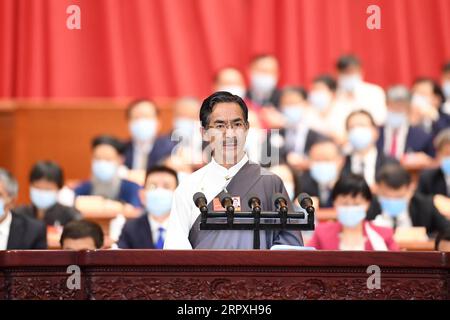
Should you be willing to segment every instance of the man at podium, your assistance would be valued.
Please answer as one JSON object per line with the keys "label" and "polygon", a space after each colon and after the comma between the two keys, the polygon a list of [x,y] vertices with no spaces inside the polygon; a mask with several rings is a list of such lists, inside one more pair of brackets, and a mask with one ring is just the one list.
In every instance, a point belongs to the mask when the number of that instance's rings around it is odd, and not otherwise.
{"label": "man at podium", "polygon": [[[251,196],[256,195],[260,198],[262,211],[275,211],[275,205],[272,201],[272,194],[281,193],[286,200],[290,212],[294,211],[285,188],[280,178],[257,164],[250,162],[244,151],[245,142],[249,127],[247,106],[241,98],[228,92],[221,91],[213,94],[203,101],[200,112],[202,139],[208,143],[212,158],[208,164],[185,178],[175,191],[164,248],[165,249],[253,249],[254,232],[250,230],[200,230],[200,211],[193,202],[193,195],[198,192],[202,192],[207,200],[209,211],[225,211],[219,200],[222,194],[228,193],[232,198],[236,211],[249,211],[248,201]],[[274,231],[260,231],[260,249],[269,249],[274,245],[282,245],[303,246],[301,231]]]}

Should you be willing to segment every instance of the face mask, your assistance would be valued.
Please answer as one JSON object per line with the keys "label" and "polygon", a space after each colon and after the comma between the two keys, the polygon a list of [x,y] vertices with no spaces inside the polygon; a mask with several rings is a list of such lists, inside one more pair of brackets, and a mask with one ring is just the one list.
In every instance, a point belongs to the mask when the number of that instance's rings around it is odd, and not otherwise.
{"label": "face mask", "polygon": [[225,91],[238,96],[243,99],[244,98],[245,98],[246,89],[243,87],[236,85],[230,85],[228,86],[223,86],[219,88],[218,87],[218,91]]}
{"label": "face mask", "polygon": [[386,212],[390,217],[394,218],[396,217],[403,212],[407,210],[408,203],[407,199],[399,198],[395,199],[382,197],[379,197],[379,201],[383,212]]}
{"label": "face mask", "polygon": [[172,203],[173,195],[173,191],[167,189],[161,188],[157,188],[146,192],[146,208],[151,215],[157,216],[161,216],[170,212]]}
{"label": "face mask", "polygon": [[387,115],[386,121],[386,125],[390,127],[395,129],[398,128],[407,123],[407,118],[405,114],[400,112],[388,112]]}
{"label": "face mask", "polygon": [[33,204],[39,209],[44,210],[49,208],[56,204],[58,195],[58,191],[46,190],[42,190],[35,188],[30,188],[30,197]]}
{"label": "face mask", "polygon": [[156,120],[144,119],[137,119],[139,120],[135,120],[130,123],[130,131],[132,136],[134,140],[143,141],[147,141],[152,139],[156,134],[157,129],[157,125]]}
{"label": "face mask", "polygon": [[331,101],[331,97],[327,92],[323,91],[314,91],[310,93],[309,97],[309,101],[313,107],[314,106],[318,111],[322,111],[327,108],[326,107],[330,105]]}
{"label": "face mask", "polygon": [[294,184],[290,183],[284,183],[285,188],[288,194],[289,198],[291,201],[294,200],[295,196],[295,191],[294,191],[295,189]]}
{"label": "face mask", "polygon": [[428,97],[418,94],[413,94],[411,101],[411,105],[415,107],[425,111],[431,108],[432,106],[430,102],[429,101]]}
{"label": "face mask", "polygon": [[310,170],[311,175],[313,179],[319,183],[319,185],[328,185],[332,182],[337,178],[337,167],[335,163],[333,162],[328,162],[322,161],[324,162],[316,162],[312,163]]}
{"label": "face mask", "polygon": [[252,88],[256,91],[265,93],[269,93],[275,88],[277,81],[277,80],[274,76],[266,74],[256,74],[256,73],[252,75],[251,80],[251,84]]}
{"label": "face mask", "polygon": [[100,160],[94,160],[92,164],[92,171],[94,176],[98,179],[103,182],[108,182],[112,180],[116,175],[118,168],[118,167],[116,163],[112,161]]}
{"label": "face mask", "polygon": [[198,121],[190,119],[184,118],[180,118],[175,120],[174,127],[176,132],[182,137],[190,138],[194,135],[194,131],[199,127]]}
{"label": "face mask", "polygon": [[441,169],[444,173],[446,176],[450,176],[450,157],[444,157],[441,161]]}
{"label": "face mask", "polygon": [[290,124],[297,124],[302,118],[302,116],[304,112],[303,108],[299,105],[286,105],[283,109],[283,113],[286,118],[287,122]]}
{"label": "face mask", "polygon": [[446,80],[442,85],[442,89],[447,100],[450,100],[450,80]]}
{"label": "face mask", "polygon": [[4,205],[5,207],[5,204],[3,198],[0,198],[0,219],[3,218],[6,213],[5,210]]}
{"label": "face mask", "polygon": [[365,206],[337,206],[336,208],[338,220],[343,226],[348,227],[354,227],[358,225],[359,223],[363,221],[366,216]]}
{"label": "face mask", "polygon": [[365,149],[371,144],[372,140],[372,132],[370,128],[366,127],[356,127],[352,129],[351,129],[349,133],[349,139],[350,143],[356,151],[357,150],[363,150]]}
{"label": "face mask", "polygon": [[356,74],[354,75],[349,75],[341,76],[339,80],[340,87],[345,91],[349,92],[353,92],[360,83],[361,82],[361,78],[360,75]]}

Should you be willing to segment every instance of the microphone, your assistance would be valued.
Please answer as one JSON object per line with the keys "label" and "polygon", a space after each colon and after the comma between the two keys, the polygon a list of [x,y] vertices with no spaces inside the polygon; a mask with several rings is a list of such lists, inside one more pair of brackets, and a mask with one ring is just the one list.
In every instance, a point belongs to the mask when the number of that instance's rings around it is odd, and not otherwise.
{"label": "microphone", "polygon": [[230,195],[231,194],[225,193],[220,198],[220,202],[223,208],[224,207],[228,213],[234,213],[234,210],[233,201]]}
{"label": "microphone", "polygon": [[198,192],[194,194],[193,199],[195,205],[200,209],[201,213],[207,213],[208,211],[207,205],[207,201],[205,196],[202,192]]}
{"label": "microphone", "polygon": [[287,202],[284,196],[280,193],[277,193],[272,196],[272,201],[277,209],[280,213],[287,214],[288,212],[288,207]]}
{"label": "microphone", "polygon": [[248,206],[251,208],[253,212],[261,212],[261,202],[259,198],[257,196],[253,195],[249,198],[248,202]]}
{"label": "microphone", "polygon": [[314,212],[313,202],[310,196],[306,193],[301,193],[298,197],[298,201],[300,205],[303,209],[305,209],[308,214],[313,214]]}

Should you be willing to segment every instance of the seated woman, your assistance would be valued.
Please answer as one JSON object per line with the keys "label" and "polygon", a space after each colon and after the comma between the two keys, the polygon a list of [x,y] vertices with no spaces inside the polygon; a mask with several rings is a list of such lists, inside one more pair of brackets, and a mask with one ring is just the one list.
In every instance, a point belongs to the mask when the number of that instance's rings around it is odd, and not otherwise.
{"label": "seated woman", "polygon": [[70,221],[80,219],[82,215],[75,209],[58,203],[58,193],[63,186],[63,172],[57,163],[50,161],[39,161],[32,167],[29,178],[30,186],[30,192],[31,204],[19,207],[13,211],[14,212],[42,220],[48,225],[64,225]]}
{"label": "seated woman", "polygon": [[318,225],[311,240],[309,241],[308,246],[312,246],[319,250],[373,250],[382,251],[399,249],[393,238],[393,230],[390,228],[374,226],[370,222],[366,220],[366,213],[372,198],[372,194],[368,185],[362,176],[353,174],[349,174],[340,178],[335,185],[332,191],[332,200],[337,212],[338,222],[326,222]]}

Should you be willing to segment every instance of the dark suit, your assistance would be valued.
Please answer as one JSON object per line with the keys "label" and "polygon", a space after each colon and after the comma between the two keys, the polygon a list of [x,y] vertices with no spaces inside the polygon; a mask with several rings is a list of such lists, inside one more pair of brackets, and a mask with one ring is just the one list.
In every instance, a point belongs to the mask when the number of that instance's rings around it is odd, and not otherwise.
{"label": "dark suit", "polygon": [[[119,193],[116,199],[111,199],[123,202],[128,203],[136,207],[142,207],[139,197],[139,190],[142,188],[137,184],[127,180],[122,179],[121,182]],[[92,195],[92,182],[86,181],[77,186],[74,191],[76,196],[85,195]]]}
{"label": "dark suit", "polygon": [[35,219],[29,218],[29,217],[11,212],[12,218],[8,240],[7,246],[7,250],[18,250],[41,249],[47,249],[46,227],[44,223]]}
{"label": "dark suit", "polygon": [[434,195],[439,194],[447,196],[450,196],[450,191],[447,186],[445,179],[444,172],[439,168],[431,169],[422,171],[419,180],[418,184],[417,191],[423,194],[430,195]]}
{"label": "dark suit", "polygon": [[[321,196],[320,192],[319,185],[313,178],[310,173],[310,171],[305,171],[300,177],[299,181],[300,187],[300,192],[304,192],[309,194],[310,196],[317,197],[322,200]],[[329,208],[333,206],[331,196],[331,189],[330,191],[326,201],[325,202],[321,201],[320,203],[320,207],[325,208]]]}
{"label": "dark suit", "polygon": [[147,213],[145,212],[138,218],[129,220],[125,223],[118,241],[118,247],[124,249],[155,249],[155,244],[154,246],[153,240],[150,223],[149,224]]}
{"label": "dark suit", "polygon": [[268,99],[266,99],[263,101],[256,101],[254,97],[254,95],[251,90],[248,90],[246,94],[246,98],[250,100],[253,103],[258,106],[264,107],[265,106],[272,105],[276,108],[279,108],[279,103],[281,91],[276,88],[275,88],[270,95]]}
{"label": "dark suit", "polygon": [[[445,218],[436,208],[433,203],[433,199],[432,196],[429,196],[418,193],[416,193],[411,199],[408,207],[409,213],[413,226],[418,226],[425,227],[428,234],[443,231],[450,228],[450,221]],[[373,220],[377,215],[382,213],[381,206],[376,210],[369,210],[367,217],[368,220]]]}
{"label": "dark suit", "polygon": [[443,112],[441,107],[439,110],[439,116],[437,120],[432,124],[432,132],[433,138],[441,131],[447,128],[450,128],[450,115]]}
{"label": "dark suit", "polygon": [[[423,152],[427,154],[434,158],[435,152],[432,141],[432,136],[424,131],[422,128],[415,126],[409,126],[408,131],[406,137],[405,148],[402,153],[411,152]],[[377,146],[378,152],[384,152],[385,142],[385,127],[380,127],[379,134],[379,138],[377,142]]]}
{"label": "dark suit", "polygon": [[[171,141],[170,136],[164,135],[166,136],[161,136],[156,138],[154,142],[153,146],[148,155],[147,164],[147,168],[155,165],[162,160],[170,155],[173,149],[177,142],[175,141]],[[126,144],[124,151],[125,162],[125,166],[131,169],[133,165],[134,157],[134,145],[132,141],[131,141]]]}
{"label": "dark suit", "polygon": [[[377,152],[377,154],[375,166],[375,175],[377,175],[379,171],[384,165],[392,163],[397,164],[400,162],[396,159],[386,155],[382,152]],[[343,168],[342,171],[342,175],[346,175],[351,173],[351,155],[347,155],[345,159],[345,163]]]}
{"label": "dark suit", "polygon": [[[44,221],[46,225],[54,225],[58,221],[62,226],[73,220],[77,220],[81,218],[80,212],[74,208],[62,205],[58,203],[53,206],[45,210],[44,217],[43,221]],[[19,207],[14,210],[16,214],[22,214],[27,216],[31,218],[37,219],[37,208],[33,205],[25,205]]]}

